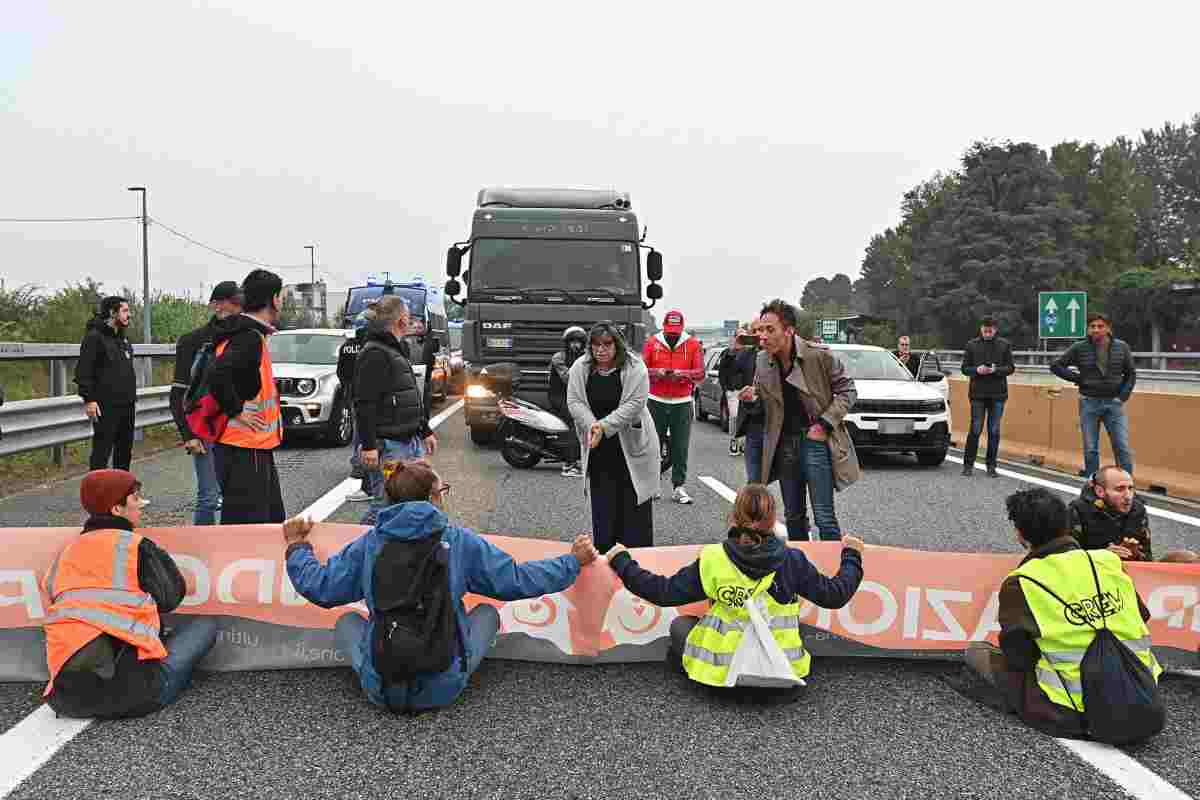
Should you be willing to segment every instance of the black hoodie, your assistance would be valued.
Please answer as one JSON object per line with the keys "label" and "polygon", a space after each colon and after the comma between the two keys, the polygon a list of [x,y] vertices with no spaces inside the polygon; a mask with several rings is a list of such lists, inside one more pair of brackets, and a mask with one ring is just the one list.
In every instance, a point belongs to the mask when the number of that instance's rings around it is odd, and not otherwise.
{"label": "black hoodie", "polygon": [[[833,577],[825,576],[810,562],[802,551],[789,547],[777,537],[771,535],[762,546],[753,547],[738,545],[732,530],[723,544],[726,553],[740,571],[754,581],[772,572],[777,573],[768,593],[781,604],[793,603],[799,596],[825,608],[840,608],[846,605],[855,593],[863,577],[861,554],[852,548],[843,548],[839,573]],[[679,606],[707,599],[701,579],[699,558],[669,578],[642,569],[628,552],[621,552],[613,559],[611,566],[630,592],[660,607]]]}
{"label": "black hoodie", "polygon": [[272,327],[246,314],[237,314],[212,323],[213,341],[219,345],[223,341],[229,342],[220,357],[213,362],[209,376],[209,390],[223,413],[232,418],[240,414],[244,403],[253,400],[261,390],[260,367],[265,337],[275,332]]}
{"label": "black hoodie", "polygon": [[137,398],[137,382],[133,359],[133,349],[122,330],[118,332],[104,320],[94,317],[88,324],[80,346],[80,356],[76,365],[75,380],[79,388],[79,393],[85,402],[96,402],[103,406],[133,405]]}

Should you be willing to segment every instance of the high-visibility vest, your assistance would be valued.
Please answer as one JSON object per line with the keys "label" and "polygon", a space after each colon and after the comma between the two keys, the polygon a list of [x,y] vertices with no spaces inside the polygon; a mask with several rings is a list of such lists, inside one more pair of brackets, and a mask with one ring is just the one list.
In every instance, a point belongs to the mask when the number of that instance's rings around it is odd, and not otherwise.
{"label": "high-visibility vest", "polygon": [[44,581],[44,587],[52,602],[44,623],[50,679],[43,694],[50,695],[56,677],[66,663],[83,647],[102,634],[108,634],[137,648],[138,660],[162,659],[168,654],[159,636],[160,622],[156,600],[140,588],[138,581],[138,550],[143,537],[130,531],[116,530],[98,530],[83,534],[64,549],[53,564]]}
{"label": "high-visibility vest", "polygon": [[[1036,680],[1051,702],[1080,711],[1084,710],[1081,676],[1081,661],[1097,630],[1105,626],[1140,658],[1157,680],[1162,670],[1151,649],[1151,635],[1141,616],[1138,598],[1133,581],[1123,570],[1118,556],[1106,550],[1086,551],[1079,549],[1031,560],[1010,573],[1010,577],[1024,575],[1043,583],[1070,605],[1065,606],[1032,581],[1019,580],[1025,599],[1039,627],[1040,637],[1035,640],[1041,653],[1036,666]],[[1088,556],[1094,563],[1100,587],[1099,594]]]}
{"label": "high-visibility vest", "polygon": [[752,624],[745,605],[766,592],[767,622],[776,643],[781,647],[797,678],[804,678],[809,674],[811,657],[803,645],[799,629],[799,601],[786,604],[777,603],[768,591],[776,575],[772,573],[757,581],[745,576],[731,561],[720,543],[703,547],[700,559],[701,580],[706,594],[712,601],[711,609],[693,628],[688,637],[682,659],[685,670],[691,679],[712,686],[725,686],[731,663],[745,632]]}
{"label": "high-visibility vest", "polygon": [[[218,442],[240,448],[265,450],[278,448],[283,442],[282,420],[278,394],[273,373],[273,364],[265,336],[260,335],[263,339],[260,363],[260,390],[252,400],[243,403],[243,412],[257,413],[265,419],[265,425],[260,429],[236,417],[230,418],[223,432],[218,438]],[[223,353],[228,342],[227,338],[217,346],[215,353],[218,358]]]}

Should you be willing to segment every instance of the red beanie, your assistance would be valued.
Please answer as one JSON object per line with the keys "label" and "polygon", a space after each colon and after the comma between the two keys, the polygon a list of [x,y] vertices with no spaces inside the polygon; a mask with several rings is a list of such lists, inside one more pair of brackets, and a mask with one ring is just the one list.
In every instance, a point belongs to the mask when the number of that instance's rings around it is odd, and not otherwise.
{"label": "red beanie", "polygon": [[89,513],[95,515],[110,514],[115,506],[124,505],[127,497],[140,485],[134,475],[126,470],[112,469],[100,469],[88,473],[81,483],[80,496],[82,506]]}

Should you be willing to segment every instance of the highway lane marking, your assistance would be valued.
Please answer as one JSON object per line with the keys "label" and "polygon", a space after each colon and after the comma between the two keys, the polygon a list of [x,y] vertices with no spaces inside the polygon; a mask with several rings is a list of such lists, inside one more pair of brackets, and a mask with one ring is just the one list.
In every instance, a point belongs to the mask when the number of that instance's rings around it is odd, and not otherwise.
{"label": "highway lane marking", "polygon": [[[1075,496],[1079,496],[1080,488],[1056,482],[1010,470],[1000,468],[996,471],[1001,475],[1018,480],[1053,489]],[[1200,518],[1154,507],[1147,504],[1146,508],[1148,514],[1195,527],[1200,527]],[[953,456],[947,456],[946,460],[959,464],[963,464],[963,459]],[[984,465],[976,463],[973,468],[980,470],[984,469]]]}
{"label": "highway lane marking", "polygon": [[[90,726],[93,719],[58,718],[50,706],[42,705],[14,727],[0,736],[0,800],[8,796],[19,784],[32,775],[72,739]],[[347,478],[300,513],[318,522],[323,521],[333,514],[344,503],[346,495],[360,487],[360,480]],[[464,406],[464,401],[460,399],[430,420],[430,428],[435,429]]]}
{"label": "highway lane marking", "polygon": [[1115,747],[1090,741],[1054,738],[1057,743],[1091,765],[1132,796],[1141,800],[1192,800],[1190,796],[1165,780],[1136,760]]}

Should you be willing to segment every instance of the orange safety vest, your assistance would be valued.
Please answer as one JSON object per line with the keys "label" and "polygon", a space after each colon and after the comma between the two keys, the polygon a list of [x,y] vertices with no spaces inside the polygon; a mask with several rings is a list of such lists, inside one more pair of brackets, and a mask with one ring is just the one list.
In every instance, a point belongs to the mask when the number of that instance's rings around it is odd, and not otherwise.
{"label": "orange safety vest", "polygon": [[[281,411],[273,371],[273,364],[265,336],[260,335],[263,339],[262,354],[260,361],[260,390],[253,400],[243,403],[243,412],[257,412],[265,419],[265,426],[254,426],[236,417],[230,418],[223,432],[218,438],[218,442],[240,448],[266,450],[274,449],[280,446],[283,440]],[[218,358],[225,350],[228,339],[218,344],[215,353]]]}
{"label": "orange safety vest", "polygon": [[101,634],[107,634],[136,647],[139,660],[166,658],[167,652],[159,636],[160,622],[157,604],[152,596],[141,590],[138,580],[138,550],[143,537],[130,531],[116,530],[97,530],[82,535],[61,552],[45,578],[44,587],[52,602],[44,624],[50,680],[43,695],[51,694],[55,677],[71,657]]}

